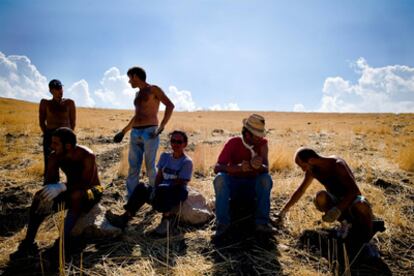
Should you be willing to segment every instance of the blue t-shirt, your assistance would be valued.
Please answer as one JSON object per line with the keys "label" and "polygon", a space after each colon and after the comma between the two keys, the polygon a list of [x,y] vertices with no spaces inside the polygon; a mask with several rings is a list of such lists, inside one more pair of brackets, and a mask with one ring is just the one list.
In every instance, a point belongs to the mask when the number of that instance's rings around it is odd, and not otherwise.
{"label": "blue t-shirt", "polygon": [[168,153],[164,152],[161,155],[157,165],[158,170],[162,170],[163,178],[164,179],[163,183],[171,184],[174,179],[181,179],[185,180],[190,181],[192,174],[193,164],[191,158],[185,155],[180,158],[176,159],[173,157],[172,153]]}

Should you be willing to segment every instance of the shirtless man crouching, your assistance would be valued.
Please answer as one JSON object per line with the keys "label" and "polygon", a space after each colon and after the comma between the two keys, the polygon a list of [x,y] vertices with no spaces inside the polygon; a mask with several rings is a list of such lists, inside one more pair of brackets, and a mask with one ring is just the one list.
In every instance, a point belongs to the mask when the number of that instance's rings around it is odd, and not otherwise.
{"label": "shirtless man crouching", "polygon": [[[51,138],[52,142],[51,144],[52,152],[48,158],[48,165],[45,178],[45,186],[35,194],[30,210],[29,217],[29,222],[25,238],[20,244],[18,251],[14,255],[15,258],[30,255],[37,251],[37,246],[35,242],[36,235],[41,224],[46,217],[53,212],[56,212],[63,208],[68,210],[64,223],[64,232],[65,248],[69,250],[70,244],[69,239],[71,231],[75,225],[77,220],[82,212],[88,212],[95,204],[99,202],[103,192],[103,189],[99,180],[95,156],[91,150],[83,146],[77,145],[77,141],[76,136],[71,129],[62,127],[54,131]],[[67,183],[58,183],[59,168],[65,173],[67,179]]]}
{"label": "shirtless man crouching", "polygon": [[278,215],[283,219],[290,208],[300,199],[314,179],[318,180],[326,189],[318,192],[314,200],[314,204],[318,210],[325,213],[322,217],[322,221],[329,222],[339,221],[343,225],[352,222],[352,237],[349,237],[356,246],[360,246],[365,243],[369,242],[374,234],[373,229],[373,213],[370,205],[360,191],[356,183],[354,175],[344,159],[334,156],[325,157],[318,154],[312,149],[308,148],[299,148],[295,155],[295,163],[306,173],[300,185]]}
{"label": "shirtless man crouching", "polygon": [[[127,74],[132,88],[140,88],[134,100],[135,114],[127,125],[114,137],[114,141],[120,143],[127,132],[131,129],[128,160],[129,164],[129,170],[126,185],[129,199],[138,183],[143,157],[145,158],[146,170],[149,180],[150,185],[154,185],[156,175],[155,160],[157,151],[159,144],[159,134],[163,131],[173,112],[174,105],[162,90],[157,86],[146,83],[146,73],[141,67],[133,67],[128,70]],[[157,114],[159,110],[160,102],[166,107],[163,119],[159,125]]]}

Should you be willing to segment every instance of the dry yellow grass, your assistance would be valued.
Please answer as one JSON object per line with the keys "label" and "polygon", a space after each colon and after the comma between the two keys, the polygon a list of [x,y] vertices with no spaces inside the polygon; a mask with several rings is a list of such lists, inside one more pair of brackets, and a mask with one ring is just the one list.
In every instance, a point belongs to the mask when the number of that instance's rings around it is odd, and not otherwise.
{"label": "dry yellow grass", "polygon": [[[414,235],[414,215],[412,209],[412,200],[414,193],[413,156],[414,114],[338,114],[258,112],[266,118],[269,144],[269,163],[274,183],[272,194],[272,213],[276,212],[297,187],[302,178],[302,172],[293,163],[293,153],[301,145],[311,146],[324,155],[336,155],[344,157],[354,171],[359,185],[372,204],[374,212],[386,221],[387,231],[377,236],[378,246],[388,259],[390,267],[398,274],[413,270],[413,263],[408,258],[412,255],[403,244],[414,241],[410,237]],[[84,269],[84,274],[105,275],[152,275],[161,274],[184,275],[209,275],[224,271],[228,263],[214,263],[205,251],[211,252],[209,241],[212,232],[211,225],[184,234],[188,248],[185,255],[175,256],[173,252],[168,257],[175,260],[175,265],[167,268],[165,264],[166,254],[158,252],[166,249],[166,244],[152,244],[137,230],[129,230],[127,239],[113,246],[132,250],[129,257],[110,258],[110,253],[98,263]],[[37,120],[37,104],[0,98],[0,193],[16,187],[32,195],[42,184],[43,161],[40,132]],[[251,112],[175,112],[161,137],[161,145],[158,155],[168,143],[167,133],[175,129],[186,130],[189,136],[188,154],[193,160],[197,178],[193,178],[191,185],[210,198],[214,197],[212,182],[214,175],[212,170],[221,149],[227,139],[240,133],[242,119],[248,116]],[[133,115],[133,111],[78,108],[77,113],[78,122],[76,129],[80,143],[91,147],[97,154],[100,177],[104,185],[113,184],[106,192],[109,197],[113,193],[124,194],[124,181],[128,167],[127,160],[128,136],[120,145],[110,143],[114,134],[126,125]],[[312,205],[312,196],[323,187],[316,183],[311,186],[304,196],[288,214],[284,234],[277,237],[280,247],[280,256],[274,256],[280,263],[283,273],[291,275],[328,275],[326,261],[316,262],[306,256],[306,252],[295,248],[296,242],[303,230],[317,228],[321,216]],[[15,250],[18,242],[24,236],[25,228],[20,227],[8,236],[0,236],[0,268],[6,265],[9,254]],[[50,246],[52,240],[58,236],[58,232],[50,220],[41,227],[37,239],[43,247]],[[372,185],[380,178],[401,188],[397,193]],[[106,204],[117,211],[122,211],[123,198]],[[142,225],[143,214],[133,220],[134,225]],[[144,229],[152,228],[161,217],[157,216]],[[159,260],[153,256],[158,255],[162,256]],[[264,261],[272,260],[268,255]]]}

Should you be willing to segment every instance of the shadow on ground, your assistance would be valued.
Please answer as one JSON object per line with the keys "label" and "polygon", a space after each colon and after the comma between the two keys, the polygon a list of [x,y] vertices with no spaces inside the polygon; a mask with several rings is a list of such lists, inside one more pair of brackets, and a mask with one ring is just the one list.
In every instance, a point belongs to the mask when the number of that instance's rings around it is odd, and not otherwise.
{"label": "shadow on ground", "polygon": [[375,245],[370,243],[361,248],[351,248],[341,240],[335,237],[336,233],[335,229],[319,229],[315,230],[305,230],[301,235],[297,245],[300,248],[309,251],[313,256],[320,257],[327,259],[331,270],[334,275],[349,275],[349,271],[353,275],[363,276],[374,275],[378,276],[383,275],[392,275],[392,274],[388,266],[382,259],[379,254],[379,251]]}

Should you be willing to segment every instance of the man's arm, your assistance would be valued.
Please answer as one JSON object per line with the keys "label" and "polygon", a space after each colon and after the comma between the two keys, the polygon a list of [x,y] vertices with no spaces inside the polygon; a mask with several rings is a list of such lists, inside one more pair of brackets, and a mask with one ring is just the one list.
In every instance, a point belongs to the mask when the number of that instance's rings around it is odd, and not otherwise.
{"label": "man's arm", "polygon": [[127,125],[119,132],[114,136],[114,142],[119,143],[121,142],[124,136],[132,127],[135,119],[135,115],[134,115]]}
{"label": "man's arm", "polygon": [[217,173],[222,172],[227,173],[231,175],[246,176],[248,172],[249,173],[253,172],[253,169],[249,161],[244,161],[240,164],[232,165],[230,165],[230,157],[232,153],[234,150],[230,142],[228,141],[225,145],[218,158],[218,160],[214,168],[214,171],[217,175]]}
{"label": "man's arm", "polygon": [[121,132],[125,135],[129,130],[131,130],[132,127],[135,119],[135,114],[131,119],[129,123],[123,128]]}
{"label": "man's arm", "polygon": [[268,144],[266,143],[261,147],[258,155],[252,158],[250,164],[253,170],[256,174],[267,173],[268,171]]}
{"label": "man's arm", "polygon": [[192,175],[193,168],[193,164],[191,160],[186,160],[183,165],[181,169],[179,171],[178,178],[174,180],[173,181],[173,185],[187,185],[189,181],[190,182]]}
{"label": "man's arm", "polygon": [[43,134],[46,130],[46,122],[45,124],[46,118],[46,109],[47,101],[44,99],[42,99],[39,106],[39,125]]}
{"label": "man's arm", "polygon": [[53,151],[47,158],[48,158],[48,162],[46,172],[45,171],[44,185],[58,182],[59,176],[59,168],[58,159]]}
{"label": "man's arm", "polygon": [[81,178],[82,183],[72,183],[77,186],[78,185],[86,190],[90,188],[96,184],[100,184],[98,179],[98,183],[96,183],[97,175],[97,171],[96,160],[95,156],[92,152],[88,152],[84,158],[83,161],[83,169],[82,173]]}
{"label": "man's arm", "polygon": [[72,130],[75,130],[76,122],[76,108],[75,104],[73,100],[70,100],[69,105],[69,113],[70,125]]}
{"label": "man's arm", "polygon": [[154,94],[160,101],[162,103],[166,106],[163,119],[160,124],[159,129],[162,131],[165,127],[169,120],[172,114],[173,110],[175,106],[162,90],[158,87],[157,86],[153,86],[153,92]]}
{"label": "man's arm", "polygon": [[297,202],[303,195],[311,183],[313,179],[313,177],[309,174],[311,173],[306,172],[303,180],[302,181],[302,182],[295,192],[294,192],[289,200],[282,209],[279,214],[282,218],[283,218],[288,211],[293,205],[297,203]]}
{"label": "man's arm", "polygon": [[162,170],[160,169],[158,169],[155,180],[155,186],[157,186],[162,183],[164,179],[163,177]]}

